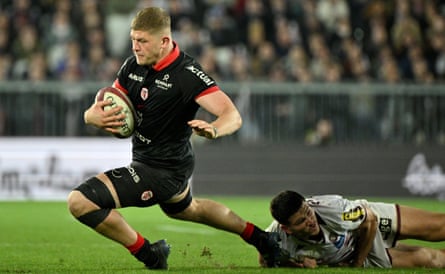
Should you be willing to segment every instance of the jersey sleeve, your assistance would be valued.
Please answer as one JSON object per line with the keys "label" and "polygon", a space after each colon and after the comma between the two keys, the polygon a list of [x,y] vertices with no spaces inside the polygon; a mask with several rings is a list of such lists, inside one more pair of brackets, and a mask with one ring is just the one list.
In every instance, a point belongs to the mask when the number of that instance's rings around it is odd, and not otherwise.
{"label": "jersey sleeve", "polygon": [[205,95],[219,90],[219,88],[215,80],[211,76],[204,72],[201,66],[196,62],[192,62],[184,66],[184,73],[182,79],[180,79],[181,84],[184,88],[184,90],[190,90],[190,93],[185,94],[187,100],[195,99]]}
{"label": "jersey sleeve", "polygon": [[128,94],[128,81],[129,69],[132,62],[136,59],[132,56],[133,57],[128,57],[124,62],[117,73],[117,76],[113,84],[115,87],[123,91]]}
{"label": "jersey sleeve", "polygon": [[313,207],[316,212],[327,225],[335,231],[340,232],[348,231],[357,229],[366,218],[366,211],[364,205],[359,201],[352,201],[337,195],[332,195],[330,196],[318,196],[308,199],[308,203]]}

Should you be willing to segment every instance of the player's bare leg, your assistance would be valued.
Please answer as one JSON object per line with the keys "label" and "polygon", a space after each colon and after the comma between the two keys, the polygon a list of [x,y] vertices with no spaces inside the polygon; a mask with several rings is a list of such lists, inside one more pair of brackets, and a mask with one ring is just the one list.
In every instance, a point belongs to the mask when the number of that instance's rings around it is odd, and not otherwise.
{"label": "player's bare leg", "polygon": [[414,267],[418,268],[422,267],[429,268],[445,268],[445,250],[434,249],[428,247],[412,246],[398,243],[396,247],[388,249],[390,255],[392,259],[392,266],[395,268],[410,268]]}
{"label": "player's bare leg", "polygon": [[[167,258],[169,254],[169,247],[164,240],[151,244],[129,225],[117,210],[111,209],[105,218],[101,222],[96,225],[92,225],[84,222],[83,223],[89,226],[102,235],[125,246],[137,259],[143,262],[149,268],[157,268],[164,269],[168,268],[167,262]],[[74,190],[68,195],[68,206],[71,214],[79,220],[90,213],[97,211],[104,210],[86,197],[80,191]],[[111,182],[106,175],[101,174],[96,177],[106,185],[113,197],[116,207],[120,207],[120,203],[115,190]]]}
{"label": "player's bare leg", "polygon": [[[206,199],[197,199],[193,198],[191,204],[183,211],[177,214],[167,214],[172,218],[195,222],[208,225],[213,227],[219,229],[238,234],[240,235],[244,230],[247,223],[226,206],[214,201]],[[189,186],[184,192],[168,201],[174,203],[182,199],[188,191]]]}
{"label": "player's bare leg", "polygon": [[[136,241],[136,231],[130,227],[119,212],[113,209],[103,222],[98,225],[94,230],[106,237],[113,240],[126,246],[130,245]],[[85,214],[94,210],[98,210],[99,207],[86,198],[83,194],[78,191],[73,191],[69,196],[69,208],[73,216],[77,218]],[[81,210],[75,208],[76,203],[78,205],[83,205]]]}
{"label": "player's bare leg", "polygon": [[401,223],[400,230],[400,235],[399,240],[406,239],[415,239],[429,241],[445,241],[445,214],[441,213],[428,211],[416,208],[405,206],[400,206]]}
{"label": "player's bare leg", "polygon": [[[225,205],[212,200],[204,199],[197,199],[193,198],[189,206],[181,212],[176,214],[167,214],[173,218],[204,224],[222,230],[240,235],[247,243],[254,245],[267,261],[268,266],[274,266],[278,263],[281,250],[278,245],[278,236],[274,234],[270,234],[263,231],[253,224],[244,220]],[[189,189],[189,186],[184,192],[172,198],[168,203],[176,203],[185,197]]]}
{"label": "player's bare leg", "polygon": [[[136,241],[137,233],[134,229],[132,229],[119,212],[113,209],[111,211],[104,221],[94,228],[97,232],[108,238],[113,240],[126,246],[130,245]],[[101,208],[88,199],[79,191],[76,190],[71,192],[68,198],[68,203],[69,209],[73,216],[77,218],[89,212],[100,209]],[[112,194],[116,207],[120,207],[120,203],[114,188],[108,178],[103,173],[97,176],[108,188]]]}

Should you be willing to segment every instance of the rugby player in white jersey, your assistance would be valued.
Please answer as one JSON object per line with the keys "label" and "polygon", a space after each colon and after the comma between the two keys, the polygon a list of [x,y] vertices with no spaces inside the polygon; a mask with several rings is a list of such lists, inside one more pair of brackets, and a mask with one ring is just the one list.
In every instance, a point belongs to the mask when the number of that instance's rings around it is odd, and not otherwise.
{"label": "rugby player in white jersey", "polygon": [[[281,266],[314,268],[321,265],[328,266],[395,268],[423,267],[428,268],[445,268],[445,249],[436,249],[428,247],[409,245],[398,241],[406,239],[413,239],[436,242],[445,240],[445,214],[433,212],[396,204],[372,202],[365,200],[349,200],[337,195],[322,195],[305,198],[297,192],[288,190],[280,193],[273,198],[270,205],[270,210],[274,220],[267,230],[279,233],[281,238],[280,246],[288,252],[288,258],[281,262]],[[260,265],[265,263],[260,254]]]}

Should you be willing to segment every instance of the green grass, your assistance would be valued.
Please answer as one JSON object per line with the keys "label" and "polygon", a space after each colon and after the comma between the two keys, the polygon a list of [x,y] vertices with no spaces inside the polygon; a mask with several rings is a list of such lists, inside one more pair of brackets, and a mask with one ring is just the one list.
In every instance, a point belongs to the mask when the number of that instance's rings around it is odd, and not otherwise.
{"label": "green grass", "polygon": [[[0,273],[144,273],[149,272],[122,247],[118,244],[100,236],[90,229],[80,224],[70,216],[64,202],[0,202]],[[169,273],[317,273],[357,273],[359,269],[337,268],[320,268],[315,270],[305,269],[263,269],[258,267],[256,250],[241,240],[239,236],[216,230],[202,225],[169,219],[156,207],[142,209],[129,208],[120,210],[131,225],[149,239],[154,240],[166,238],[172,247],[169,259]],[[269,198],[255,197],[211,197],[227,205],[240,215],[264,228],[270,223],[268,208]],[[445,204],[435,200],[419,199],[411,200],[389,199],[378,201],[391,201],[436,211],[445,212]],[[424,269],[387,270],[379,269],[359,270],[365,273],[441,273],[444,271]],[[429,246],[445,248],[445,243],[437,243]]]}

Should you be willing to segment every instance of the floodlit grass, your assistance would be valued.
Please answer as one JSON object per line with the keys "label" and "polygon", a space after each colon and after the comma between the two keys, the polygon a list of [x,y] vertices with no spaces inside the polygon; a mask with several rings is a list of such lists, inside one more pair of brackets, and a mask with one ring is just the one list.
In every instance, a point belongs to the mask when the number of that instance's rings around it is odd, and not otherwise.
{"label": "floodlit grass", "polygon": [[[70,216],[64,202],[0,202],[0,273],[140,273],[153,272],[146,269],[121,246],[100,236],[90,229],[80,224]],[[143,209],[129,208],[120,210],[130,224],[148,238],[154,241],[165,237],[172,247],[169,259],[169,273],[326,273],[358,273],[358,269],[339,268],[297,269],[263,269],[258,267],[256,250],[241,240],[239,236],[216,230],[202,225],[169,219],[156,207]],[[264,228],[271,222],[268,211],[269,198],[255,197],[211,197],[227,205],[243,217]],[[435,200],[419,199],[412,200],[390,199],[379,199],[379,201],[399,202],[430,210],[445,212],[445,204]],[[372,269],[359,270],[365,273],[443,273],[443,270],[417,269],[394,270]],[[445,248],[445,243],[436,243],[429,246]]]}

